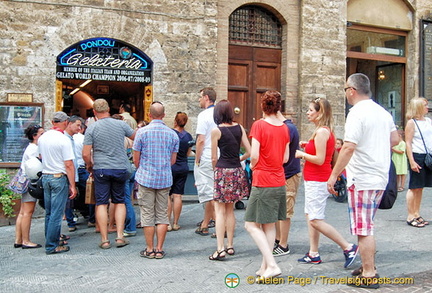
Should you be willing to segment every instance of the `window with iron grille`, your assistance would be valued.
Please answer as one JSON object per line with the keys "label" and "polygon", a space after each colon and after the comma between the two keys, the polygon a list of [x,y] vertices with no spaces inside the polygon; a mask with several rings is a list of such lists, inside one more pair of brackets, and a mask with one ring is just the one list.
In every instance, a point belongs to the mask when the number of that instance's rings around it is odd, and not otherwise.
{"label": "window with iron grille", "polygon": [[261,7],[255,6],[243,6],[234,11],[230,16],[229,21],[230,30],[229,37],[230,44],[236,44],[276,48],[281,48],[282,38],[282,26],[276,16]]}

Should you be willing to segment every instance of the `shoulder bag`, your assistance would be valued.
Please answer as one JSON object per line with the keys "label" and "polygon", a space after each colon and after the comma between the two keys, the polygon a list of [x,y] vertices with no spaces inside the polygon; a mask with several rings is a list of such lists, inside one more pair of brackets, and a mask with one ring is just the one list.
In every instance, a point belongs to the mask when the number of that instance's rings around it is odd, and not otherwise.
{"label": "shoulder bag", "polygon": [[26,193],[28,190],[29,179],[27,177],[23,172],[21,168],[20,168],[12,179],[7,187],[12,191],[15,193],[22,194]]}
{"label": "shoulder bag", "polygon": [[428,169],[432,170],[432,155],[428,152],[428,148],[427,148],[421,131],[415,119],[413,119],[418,129],[423,142],[426,154],[424,161],[425,165]]}

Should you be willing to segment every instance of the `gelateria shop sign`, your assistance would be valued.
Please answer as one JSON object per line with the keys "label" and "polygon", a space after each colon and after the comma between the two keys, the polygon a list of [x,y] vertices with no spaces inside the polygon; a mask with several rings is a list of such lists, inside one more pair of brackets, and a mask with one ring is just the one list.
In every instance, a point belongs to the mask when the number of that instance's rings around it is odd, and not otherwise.
{"label": "gelateria shop sign", "polygon": [[153,63],[148,56],[134,46],[118,40],[109,38],[94,38],[81,41],[71,46],[62,52],[57,58],[57,70],[56,77],[59,79],[73,79],[110,81],[127,82],[134,82],[150,84]]}

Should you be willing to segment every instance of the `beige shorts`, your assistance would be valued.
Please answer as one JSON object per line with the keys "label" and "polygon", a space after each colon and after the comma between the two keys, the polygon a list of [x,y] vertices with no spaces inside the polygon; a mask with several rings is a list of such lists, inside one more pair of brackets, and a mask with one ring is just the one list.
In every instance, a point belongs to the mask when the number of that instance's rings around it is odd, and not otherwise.
{"label": "beige shorts", "polygon": [[141,224],[143,227],[148,226],[154,226],[158,224],[169,224],[167,213],[168,199],[170,188],[160,189],[155,189],[149,188],[139,185],[138,189],[137,198],[138,203],[140,208],[141,220]]}
{"label": "beige shorts", "polygon": [[294,213],[294,208],[296,200],[298,189],[299,187],[302,174],[300,172],[285,180],[286,181],[285,185],[286,191],[286,215],[287,219],[291,219],[293,217]]}
{"label": "beige shorts", "polygon": [[201,161],[199,166],[195,165],[194,168],[194,173],[195,183],[197,190],[199,202],[202,203],[213,200],[214,190],[214,172],[211,161]]}

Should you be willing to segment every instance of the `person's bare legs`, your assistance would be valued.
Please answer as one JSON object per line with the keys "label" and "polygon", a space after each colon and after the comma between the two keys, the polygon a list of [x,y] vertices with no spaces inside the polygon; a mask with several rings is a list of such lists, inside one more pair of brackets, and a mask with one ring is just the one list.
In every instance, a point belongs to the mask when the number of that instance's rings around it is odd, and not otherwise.
{"label": "person's bare legs", "polygon": [[407,207],[408,213],[407,217],[407,221],[411,221],[416,218],[420,216],[419,213],[422,196],[423,188],[418,188],[416,189],[408,189],[406,196]]}
{"label": "person's bare legs", "polygon": [[117,238],[123,238],[124,226],[126,215],[126,208],[124,203],[120,203],[122,204],[111,204],[115,206],[114,208],[115,214],[116,229],[117,233]]}
{"label": "person's bare legs", "polygon": [[154,243],[155,227],[153,226],[144,226],[143,229],[143,231],[147,247],[146,250],[147,252],[151,252],[155,250]]}
{"label": "person's bare legs", "polygon": [[163,251],[163,246],[167,232],[167,229],[168,225],[166,224],[157,224],[156,227],[156,232],[157,242],[156,251]]}
{"label": "person's bare legs", "polygon": [[[339,245],[342,250],[348,250],[352,248],[352,244],[346,241],[343,237],[334,227],[327,223],[323,220],[318,219],[314,219],[314,220],[309,221],[312,228],[316,231],[317,231],[319,238],[319,233],[323,234],[325,236],[333,241],[337,244]],[[318,249],[318,240],[316,243],[316,249]]]}
{"label": "person's bare legs", "polygon": [[109,219],[108,226],[108,232],[111,232],[116,231],[115,224],[116,226],[115,217],[115,205],[111,203],[111,200],[108,207],[108,221]]}
{"label": "person's bare legs", "polygon": [[21,202],[21,205],[19,213],[17,217],[15,231],[16,232],[15,239],[15,244],[21,244],[29,246],[34,246],[37,244],[30,242],[30,233],[31,221],[32,217],[35,207],[36,202]]}
{"label": "person's bare legs", "polygon": [[172,203],[173,196],[171,195],[170,194],[168,198],[167,213],[168,219],[171,224],[171,218],[173,211],[173,201]]}
{"label": "person's bare legs", "polygon": [[362,276],[367,277],[372,277],[376,275],[375,264],[375,240],[373,235],[368,235],[370,236],[358,236],[359,253],[360,253],[362,263],[363,273],[362,271]]}
{"label": "person's bare legs", "polygon": [[400,187],[403,189],[405,189],[406,174],[405,176],[405,174],[401,175],[400,174],[401,180],[400,184],[401,183]]}
{"label": "person's bare legs", "polygon": [[95,206],[96,220],[99,227],[100,232],[101,236],[101,242],[107,241],[108,239],[108,218],[107,205],[105,204],[103,205],[97,205]]}
{"label": "person's bare legs", "polygon": [[173,225],[178,225],[179,218],[182,210],[182,195],[180,194],[172,194],[172,196],[173,204],[172,202],[173,208]]}
{"label": "person's bare legs", "polygon": [[236,221],[234,211],[234,203],[226,203],[225,206],[225,216],[226,218],[225,223],[227,235],[227,248],[234,248],[233,240],[234,236],[235,230]]}
{"label": "person's bare legs", "polygon": [[318,256],[319,248],[319,240],[320,234],[312,225],[307,214],[306,215],[306,219],[308,227],[309,240],[310,244],[309,255],[310,253],[312,257],[315,257],[317,254]]}
{"label": "person's bare legs", "polygon": [[276,224],[276,237],[275,239],[279,240],[279,245],[285,248],[288,246],[288,240],[291,222],[291,220],[290,218],[286,218],[288,219],[282,221],[278,221]]}
{"label": "person's bare legs", "polygon": [[274,257],[272,253],[272,244],[274,240],[276,232],[275,223],[263,224],[261,225],[257,223],[253,222],[245,222],[245,227],[248,232],[257,245],[263,257],[261,267],[257,274],[265,278],[270,277],[278,276],[281,272],[280,268],[276,264]]}
{"label": "person's bare legs", "polygon": [[214,211],[213,200],[203,203],[205,204],[204,218],[201,224],[201,228],[208,228],[209,222],[212,217],[214,217]]}
{"label": "person's bare legs", "polygon": [[214,206],[216,217],[216,221],[215,226],[217,242],[217,251],[220,252],[224,250],[225,249],[224,244],[224,236],[226,228],[225,216],[226,212],[226,208],[225,203],[223,203],[215,201],[213,204]]}

